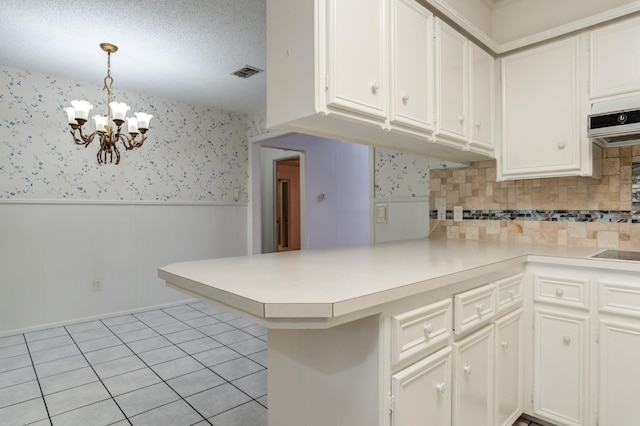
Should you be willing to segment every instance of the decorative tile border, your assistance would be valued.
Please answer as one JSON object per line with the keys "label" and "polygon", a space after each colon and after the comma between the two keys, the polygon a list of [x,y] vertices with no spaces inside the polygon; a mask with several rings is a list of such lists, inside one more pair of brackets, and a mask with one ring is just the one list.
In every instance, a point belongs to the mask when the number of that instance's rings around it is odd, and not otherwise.
{"label": "decorative tile border", "polygon": [[[590,222],[613,223],[640,223],[640,210],[625,211],[603,210],[463,210],[463,220],[496,220],[513,221],[517,220],[536,221],[565,222]],[[437,210],[431,210],[428,217],[432,220],[437,220]],[[447,210],[446,215],[447,220],[453,220],[453,210]]]}

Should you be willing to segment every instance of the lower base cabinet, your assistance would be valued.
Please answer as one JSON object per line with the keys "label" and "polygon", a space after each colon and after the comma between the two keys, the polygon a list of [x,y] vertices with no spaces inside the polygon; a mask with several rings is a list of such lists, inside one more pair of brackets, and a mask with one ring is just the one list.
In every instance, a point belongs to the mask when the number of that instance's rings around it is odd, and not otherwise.
{"label": "lower base cabinet", "polygon": [[600,320],[600,392],[599,426],[637,426],[639,421],[637,415],[630,414],[640,401],[640,347],[640,321],[636,318],[610,318]]}
{"label": "lower base cabinet", "polygon": [[500,319],[495,322],[495,426],[512,426],[523,411],[523,309],[518,310]]}
{"label": "lower base cabinet", "polygon": [[490,325],[453,344],[454,350],[454,363],[455,367],[453,371],[454,392],[453,401],[453,425],[460,426],[493,426],[493,400],[494,366],[493,362],[494,340],[494,325]]}
{"label": "lower base cabinet", "polygon": [[534,394],[533,415],[560,425],[573,426],[583,426],[588,424],[588,402],[589,347],[588,342],[589,316],[548,309],[536,308],[534,312],[534,382]]}
{"label": "lower base cabinet", "polygon": [[447,347],[393,375],[391,380],[392,392],[394,396],[391,422],[392,426],[418,426],[428,424],[434,426],[451,426],[451,376],[452,354],[451,348]]}

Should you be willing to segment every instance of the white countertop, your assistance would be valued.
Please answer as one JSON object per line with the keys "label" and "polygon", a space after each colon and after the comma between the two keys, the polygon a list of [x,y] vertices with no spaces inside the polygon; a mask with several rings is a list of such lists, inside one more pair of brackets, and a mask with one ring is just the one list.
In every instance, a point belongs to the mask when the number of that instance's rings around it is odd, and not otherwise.
{"label": "white countertop", "polygon": [[602,249],[460,240],[422,239],[409,241],[374,244],[356,247],[299,251],[182,262],[160,268],[158,275],[170,286],[203,299],[213,301],[266,320],[281,318],[329,319],[349,314],[398,299],[432,290],[512,264],[550,257],[552,261],[579,266],[610,265],[607,261],[587,259]]}

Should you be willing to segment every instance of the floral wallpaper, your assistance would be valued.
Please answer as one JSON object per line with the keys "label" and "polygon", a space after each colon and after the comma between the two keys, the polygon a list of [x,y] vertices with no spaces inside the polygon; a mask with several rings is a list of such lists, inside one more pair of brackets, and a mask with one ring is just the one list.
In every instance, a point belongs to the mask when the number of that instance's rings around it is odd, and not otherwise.
{"label": "floral wallpaper", "polygon": [[[130,116],[135,110],[153,114],[146,140],[142,147],[127,152],[120,144],[121,164],[98,164],[96,157],[100,144],[96,139],[86,148],[73,143],[64,108],[74,99],[86,99],[95,106],[89,115],[106,113],[106,104],[101,86],[83,83],[68,79],[0,66],[0,200],[76,200],[123,201],[233,202],[233,189],[238,188],[241,196],[238,201],[247,202],[248,162],[246,116],[161,98],[114,89],[114,99],[131,105]],[[94,126],[91,119],[85,126],[85,133],[93,132]]]}
{"label": "floral wallpaper", "polygon": [[414,154],[379,148],[375,149],[374,195],[375,199],[429,197],[430,191],[429,177],[431,169],[440,169],[452,167],[459,167],[460,165]]}

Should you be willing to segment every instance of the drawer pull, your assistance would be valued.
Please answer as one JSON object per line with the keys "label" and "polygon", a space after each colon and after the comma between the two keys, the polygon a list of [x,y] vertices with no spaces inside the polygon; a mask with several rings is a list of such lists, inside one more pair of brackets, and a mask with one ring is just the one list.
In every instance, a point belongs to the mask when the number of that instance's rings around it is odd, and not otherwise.
{"label": "drawer pull", "polygon": [[508,341],[503,341],[501,344],[501,345],[505,350],[508,349],[509,344]]}
{"label": "drawer pull", "polygon": [[374,82],[371,87],[371,88],[374,93],[380,89],[380,83],[378,81],[374,81]]}
{"label": "drawer pull", "polygon": [[427,337],[433,332],[433,329],[431,324],[429,324],[424,326],[424,332]]}
{"label": "drawer pull", "polygon": [[515,298],[516,294],[516,293],[515,289],[510,289],[508,293],[510,298],[513,299]]}
{"label": "drawer pull", "polygon": [[481,304],[476,305],[476,307],[478,315],[482,315],[484,313],[482,312],[484,307],[483,303],[479,303]]}
{"label": "drawer pull", "polygon": [[405,104],[409,101],[410,97],[408,93],[407,93],[403,95],[402,98],[403,103]]}
{"label": "drawer pull", "polygon": [[564,293],[562,289],[561,288],[557,288],[555,292],[556,296],[558,297],[562,297]]}
{"label": "drawer pull", "polygon": [[467,375],[469,375],[471,374],[471,365],[467,365],[463,367],[464,371]]}
{"label": "drawer pull", "polygon": [[462,114],[458,116],[458,121],[459,121],[461,125],[464,124],[465,118],[466,117]]}
{"label": "drawer pull", "polygon": [[570,344],[572,339],[571,338],[570,336],[566,335],[564,336],[563,337],[563,342],[566,344]]}
{"label": "drawer pull", "polygon": [[438,391],[442,394],[444,394],[446,391],[446,383],[441,383],[436,386]]}

